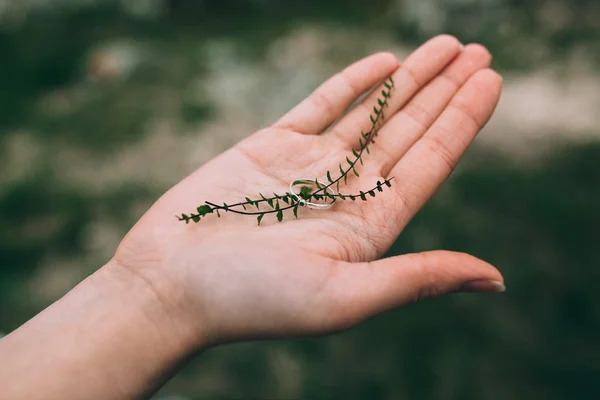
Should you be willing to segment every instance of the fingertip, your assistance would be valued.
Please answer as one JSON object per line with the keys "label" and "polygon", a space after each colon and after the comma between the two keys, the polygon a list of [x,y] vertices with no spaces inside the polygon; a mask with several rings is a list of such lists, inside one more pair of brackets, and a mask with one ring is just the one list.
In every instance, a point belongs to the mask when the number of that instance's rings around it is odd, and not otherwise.
{"label": "fingertip", "polygon": [[398,57],[393,53],[389,51],[382,51],[374,54],[373,53],[373,57],[378,59],[379,62],[387,66],[389,66],[389,68],[396,68],[400,63]]}
{"label": "fingertip", "polygon": [[430,42],[436,42],[436,44],[439,44],[449,48],[454,48],[458,51],[463,49],[465,47],[455,36],[448,34],[442,34],[435,37],[431,39],[430,38]]}
{"label": "fingertip", "polygon": [[502,89],[503,83],[503,79],[501,75],[496,71],[490,68],[486,68],[479,71],[474,75],[472,79],[478,84],[484,86],[489,90],[492,90],[496,96],[499,96]]}
{"label": "fingertip", "polygon": [[476,43],[470,43],[465,47],[464,52],[468,52],[479,59],[485,60],[485,64],[490,65],[492,60],[492,56],[488,49],[484,46],[480,44]]}

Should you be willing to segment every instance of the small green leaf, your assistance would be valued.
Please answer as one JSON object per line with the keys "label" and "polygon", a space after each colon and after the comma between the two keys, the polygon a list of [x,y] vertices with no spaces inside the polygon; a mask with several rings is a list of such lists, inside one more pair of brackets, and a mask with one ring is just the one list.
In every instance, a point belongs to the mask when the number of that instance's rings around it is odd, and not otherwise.
{"label": "small green leaf", "polygon": [[229,207],[226,203],[223,203],[223,208],[226,210],[224,211],[228,211]]}
{"label": "small green leaf", "polygon": [[352,169],[353,173],[357,176],[355,177],[360,177],[360,175],[359,175],[353,165]]}
{"label": "small green leaf", "polygon": [[197,207],[197,211],[200,216],[205,216],[205,215],[213,212],[213,210],[211,206],[207,205],[204,205]]}
{"label": "small green leaf", "polygon": [[249,197],[245,197],[245,199],[247,202],[248,203],[253,204],[253,202]]}
{"label": "small green leaf", "polygon": [[353,167],[354,163],[350,160],[348,156],[346,158],[347,163],[348,161],[349,166]]}
{"label": "small green leaf", "polygon": [[259,226],[260,226],[261,221],[263,218],[265,214],[259,214],[257,217],[257,221]]}
{"label": "small green leaf", "polygon": [[315,183],[315,185],[319,188],[317,189],[322,189],[324,186],[320,184],[320,183],[316,177],[314,181]]}
{"label": "small green leaf", "polygon": [[300,190],[300,192],[299,196],[304,199],[306,200],[310,199],[311,193],[312,195],[312,190],[311,188],[307,186],[303,186]]}
{"label": "small green leaf", "polygon": [[378,99],[378,104],[381,108],[382,107],[386,104],[380,99]]}
{"label": "small green leaf", "polygon": [[244,210],[247,210],[246,206],[242,203],[243,204],[241,204]]}
{"label": "small green leaf", "polygon": [[389,94],[384,90],[381,91],[383,92],[381,92],[384,98],[388,98]]}
{"label": "small green leaf", "polygon": [[193,215],[192,218],[193,222],[197,223],[198,222],[200,221],[200,216],[198,215]]}
{"label": "small green leaf", "polygon": [[364,148],[364,144],[362,140],[363,139],[359,139],[359,144],[361,149]]}
{"label": "small green leaf", "polygon": [[271,208],[274,208],[274,204],[272,199],[271,198],[267,198],[261,193],[259,193],[260,197],[265,201],[266,201]]}
{"label": "small green leaf", "polygon": [[391,183],[391,179],[387,180],[384,182],[387,187],[391,187],[392,186]]}
{"label": "small green leaf", "polygon": [[379,192],[383,192],[382,185],[383,184],[379,181],[377,181],[377,189]]}
{"label": "small green leaf", "polygon": [[299,203],[296,203],[295,207],[294,207],[293,211],[295,218],[298,218],[298,213]]}
{"label": "small green leaf", "polygon": [[345,173],[342,167],[341,162],[339,165],[339,170],[342,176],[346,174]]}
{"label": "small green leaf", "polygon": [[353,195],[349,195],[348,197],[353,201],[357,200],[355,199],[357,198]]}
{"label": "small green leaf", "polygon": [[376,195],[374,191],[375,190],[371,190],[368,192],[371,197],[375,197]]}
{"label": "small green leaf", "polygon": [[376,124],[376,121],[374,117],[372,116],[374,115],[370,115],[370,119],[372,124]]}
{"label": "small green leaf", "polygon": [[281,197],[281,199],[284,203],[289,204],[289,200],[287,195],[285,195]]}
{"label": "small green leaf", "polygon": [[367,199],[366,200],[366,195],[365,193],[361,191],[360,194],[360,196],[361,200],[366,201]]}
{"label": "small green leaf", "polygon": [[333,178],[332,180],[330,171],[327,171],[327,178],[330,183],[333,183]]}
{"label": "small green leaf", "polygon": [[338,197],[339,197],[343,200],[345,200],[345,196],[343,194],[339,193],[338,192]]}
{"label": "small green leaf", "polygon": [[254,201],[254,206],[259,210],[260,210],[259,203],[260,205],[259,201]]}
{"label": "small green leaf", "polygon": [[375,107],[373,107],[373,109],[376,115],[379,115],[380,111]]}
{"label": "small green leaf", "polygon": [[352,152],[355,157],[359,158],[360,156],[358,152],[354,149],[352,149]]}
{"label": "small green leaf", "polygon": [[387,82],[385,82],[384,85],[389,91],[391,89],[391,85]]}
{"label": "small green leaf", "polygon": [[221,216],[218,208],[217,210],[216,208],[216,212],[219,219]]}

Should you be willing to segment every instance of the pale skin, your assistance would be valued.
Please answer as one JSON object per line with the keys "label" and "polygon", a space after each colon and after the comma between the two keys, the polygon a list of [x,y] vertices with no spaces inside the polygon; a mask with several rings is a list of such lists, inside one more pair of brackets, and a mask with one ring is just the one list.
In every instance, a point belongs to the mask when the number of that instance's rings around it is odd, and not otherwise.
{"label": "pale skin", "polygon": [[[436,251],[379,259],[449,174],[491,115],[499,99],[503,79],[489,67],[492,58],[481,45],[462,46],[457,39],[445,35],[431,39],[400,64],[394,55],[384,52],[362,59],[330,79],[272,126],[255,133],[192,173],[160,198],[125,237],[111,260],[68,294],[0,341],[0,379],[3,399],[121,399],[148,398],[187,359],[202,350],[225,342],[323,334],[343,330],[375,315],[422,299],[460,291],[495,292],[504,291],[503,277],[493,266],[468,254]],[[219,219],[213,214],[196,224],[186,225],[175,218],[176,213],[191,212],[204,201],[235,203],[246,196],[255,197],[259,193],[285,192],[290,182],[298,178],[322,178],[355,148],[361,129],[369,130],[369,114],[377,99],[372,95],[328,129],[356,99],[391,74],[396,83],[380,134],[360,169],[360,178],[352,177],[342,191],[347,194],[370,188],[378,181],[393,176],[393,186],[366,202],[339,201],[327,211],[301,209],[297,220],[289,213],[281,224],[270,214],[258,227],[255,218],[228,214]],[[160,168],[159,162],[148,168]]]}

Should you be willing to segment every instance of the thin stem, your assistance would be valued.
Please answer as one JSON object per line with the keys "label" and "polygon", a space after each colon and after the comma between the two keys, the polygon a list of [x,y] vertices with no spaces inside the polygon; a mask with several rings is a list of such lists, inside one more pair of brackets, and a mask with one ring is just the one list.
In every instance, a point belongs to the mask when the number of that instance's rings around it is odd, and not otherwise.
{"label": "thin stem", "polygon": [[[231,212],[236,214],[245,215],[256,215],[277,213],[277,212],[286,210],[294,208],[297,204],[292,204],[279,209],[275,209],[267,211],[259,211],[253,212],[233,210],[230,208],[231,206],[226,207],[222,206],[209,202],[204,203],[212,207],[214,211],[216,209],[223,210],[226,212]],[[194,217],[194,214],[190,215]]]}

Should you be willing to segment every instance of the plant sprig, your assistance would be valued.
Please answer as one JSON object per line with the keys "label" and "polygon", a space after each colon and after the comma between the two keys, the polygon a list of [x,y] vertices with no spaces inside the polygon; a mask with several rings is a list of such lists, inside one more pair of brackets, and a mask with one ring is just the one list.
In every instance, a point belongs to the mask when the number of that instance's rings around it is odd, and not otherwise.
{"label": "plant sprig", "polygon": [[[377,184],[374,188],[358,194],[352,194],[346,195],[339,192],[341,181],[346,185],[348,176],[351,172],[358,178],[357,163],[363,164],[364,153],[370,154],[369,145],[373,143],[385,118],[384,109],[389,106],[388,102],[395,84],[392,77],[388,77],[383,83],[384,88],[381,92],[382,97],[377,99],[377,105],[373,107],[374,114],[370,115],[371,126],[368,132],[361,131],[361,137],[359,138],[358,149],[352,148],[353,159],[348,155],[345,160],[348,165],[344,168],[341,163],[338,164],[339,176],[332,178],[331,170],[326,171],[327,184],[322,184],[317,178],[313,181],[317,188],[314,192],[309,186],[303,186],[300,191],[300,199],[288,192],[282,195],[275,193],[268,197],[259,192],[260,199],[252,199],[245,196],[245,201],[232,204],[216,204],[208,201],[197,208],[195,213],[177,215],[178,220],[188,223],[191,221],[196,223],[208,215],[215,213],[220,218],[220,212],[230,212],[235,214],[256,216],[259,225],[266,214],[275,214],[279,222],[283,221],[284,211],[292,209],[295,217],[298,218],[298,209],[306,204],[301,200],[310,201],[319,201],[327,198],[333,201],[337,199],[354,201],[358,199],[366,201],[368,196],[375,197],[377,192],[383,192],[383,186],[391,187],[391,178]],[[338,193],[334,195],[327,190],[335,185]],[[267,209],[260,209],[261,205]]]}
{"label": "plant sprig", "polygon": [[[177,217],[180,221],[191,222],[199,222],[199,220],[209,214],[216,213],[220,218],[220,211],[243,215],[252,215],[257,216],[259,226],[264,216],[268,214],[277,214],[277,218],[280,223],[283,219],[283,212],[287,210],[293,209],[294,215],[298,219],[298,209],[302,206],[300,201],[288,193],[289,201],[282,206],[278,201],[283,201],[281,195],[279,199],[274,200],[273,205],[269,204],[272,210],[261,210],[257,207],[257,211],[235,210],[232,206],[225,203],[221,205],[206,201],[204,205],[199,206],[196,213],[178,215]],[[376,192],[383,192],[383,186],[390,187],[393,177],[382,181],[377,181],[377,184],[371,189],[354,194],[344,194],[340,193],[334,194],[327,192],[323,194],[317,194],[314,192],[299,196],[303,199],[309,201],[319,201],[327,198],[335,201],[336,199],[357,201],[356,200],[368,201],[367,195],[371,197],[376,197]],[[323,185],[319,185],[317,180],[314,182],[323,188]],[[306,186],[302,187],[311,189]]]}
{"label": "plant sprig", "polygon": [[361,131],[361,138],[359,138],[359,145],[358,150],[352,149],[354,160],[347,156],[346,161],[348,165],[344,170],[341,163],[337,164],[340,173],[339,177],[332,179],[330,170],[326,171],[326,176],[329,183],[320,189],[317,193],[325,193],[331,186],[336,185],[337,192],[342,179],[346,185],[349,173],[353,172],[356,177],[360,177],[356,169],[356,165],[359,161],[363,165],[363,157],[364,153],[370,154],[369,145],[375,143],[374,138],[378,136],[378,130],[385,119],[384,108],[389,106],[388,100],[391,96],[391,92],[395,85],[394,79],[390,76],[384,82],[384,88],[381,93],[383,96],[377,99],[377,106],[373,107],[374,114],[370,114],[371,127],[367,133]]}

